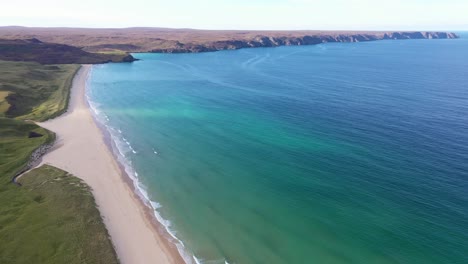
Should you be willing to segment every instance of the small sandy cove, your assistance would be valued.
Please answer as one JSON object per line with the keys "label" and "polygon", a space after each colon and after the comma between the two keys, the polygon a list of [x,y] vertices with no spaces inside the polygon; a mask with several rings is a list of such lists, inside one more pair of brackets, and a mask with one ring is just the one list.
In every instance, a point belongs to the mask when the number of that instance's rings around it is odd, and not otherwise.
{"label": "small sandy cove", "polygon": [[129,185],[124,180],[120,167],[105,143],[103,135],[94,120],[85,97],[85,91],[86,81],[92,65],[83,65],[74,79],[68,112],[57,118],[38,124],[58,134],[54,149],[43,157],[42,164],[49,164],[67,171],[82,179],[92,188],[95,199],[116,250],[118,256],[122,264],[180,263],[180,261],[163,237],[158,232],[148,216],[148,210],[136,196]]}

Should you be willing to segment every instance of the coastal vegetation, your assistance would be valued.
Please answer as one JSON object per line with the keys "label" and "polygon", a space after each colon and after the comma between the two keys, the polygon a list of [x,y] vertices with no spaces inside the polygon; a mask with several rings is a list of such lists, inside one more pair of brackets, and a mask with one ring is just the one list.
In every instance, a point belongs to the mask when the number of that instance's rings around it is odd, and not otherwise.
{"label": "coastal vegetation", "polygon": [[0,61],[0,116],[11,117],[15,117],[19,119],[28,120],[43,121],[61,114],[65,111],[68,103],[71,83],[74,75],[79,68],[79,65],[44,65],[34,62],[22,62]]}
{"label": "coastal vegetation", "polygon": [[0,236],[3,240],[0,244],[0,263],[70,263],[118,263],[115,253],[89,188],[84,182],[62,170],[50,166],[44,165],[25,174],[18,181],[22,187],[6,183],[10,179],[2,174],[2,181],[0,195],[2,203],[0,207]]}
{"label": "coastal vegetation", "polygon": [[[0,118],[0,185],[0,190],[4,190],[3,187],[11,185],[13,177],[26,168],[32,155],[35,150],[44,145],[50,144],[55,140],[55,135],[51,132],[31,122],[27,122],[8,118]],[[1,207],[3,203],[0,206]]]}
{"label": "coastal vegetation", "polygon": [[66,111],[73,77],[79,68],[77,64],[44,65],[36,62],[22,62],[0,61],[0,236],[2,240],[0,244],[0,263],[118,263],[117,257],[89,187],[79,179],[60,169],[46,165],[21,174],[35,165],[39,156],[55,141],[55,134],[37,125],[32,121],[43,121],[57,116]]}

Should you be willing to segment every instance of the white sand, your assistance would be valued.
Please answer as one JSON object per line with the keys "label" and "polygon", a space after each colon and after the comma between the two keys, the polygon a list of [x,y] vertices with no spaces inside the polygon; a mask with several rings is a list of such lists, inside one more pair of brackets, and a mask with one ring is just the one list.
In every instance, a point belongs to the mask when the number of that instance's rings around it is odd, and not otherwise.
{"label": "white sand", "polygon": [[85,89],[86,81],[91,65],[84,65],[74,78],[69,108],[67,113],[57,118],[38,124],[58,134],[55,149],[43,157],[42,163],[49,164],[67,171],[82,179],[92,188],[95,199],[116,250],[118,256],[122,264],[174,263],[179,261],[170,252],[162,237],[158,234],[145,213],[146,208],[137,198],[129,185],[124,180],[117,162],[105,143],[104,138],[100,130],[96,125],[85,98]]}

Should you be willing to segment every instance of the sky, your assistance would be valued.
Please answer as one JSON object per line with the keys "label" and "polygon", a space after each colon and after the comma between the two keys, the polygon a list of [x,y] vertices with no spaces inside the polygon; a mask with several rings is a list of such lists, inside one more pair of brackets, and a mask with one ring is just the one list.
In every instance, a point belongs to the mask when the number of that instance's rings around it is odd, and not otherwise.
{"label": "sky", "polygon": [[237,29],[296,30],[300,29],[323,30],[377,30],[381,29],[392,30],[468,30],[468,0],[302,0],[135,0],[2,0],[0,12],[0,26],[17,25],[21,26],[56,27],[110,27],[114,28],[127,27],[160,27],[210,29]]}

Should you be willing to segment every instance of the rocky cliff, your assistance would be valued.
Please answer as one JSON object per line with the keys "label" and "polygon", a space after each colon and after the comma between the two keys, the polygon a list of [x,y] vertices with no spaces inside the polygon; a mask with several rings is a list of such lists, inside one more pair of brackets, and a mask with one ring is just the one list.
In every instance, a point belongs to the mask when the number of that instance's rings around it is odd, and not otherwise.
{"label": "rocky cliff", "polygon": [[391,32],[387,33],[334,34],[332,35],[323,34],[296,36],[272,36],[258,35],[251,39],[237,40],[231,40],[213,41],[205,43],[182,43],[177,41],[170,47],[153,49],[149,52],[162,53],[191,53],[206,52],[224,50],[234,50],[243,48],[262,47],[292,46],[307,45],[313,45],[322,43],[337,42],[357,42],[383,40],[410,39],[451,39],[458,38],[457,34],[444,32]]}
{"label": "rocky cliff", "polygon": [[[244,30],[207,30],[185,29],[155,28],[130,28],[108,29],[64,28],[39,28],[17,27],[0,27],[0,39],[30,39],[35,38],[46,43],[55,43],[78,47],[83,51],[102,54],[122,54],[136,52],[190,53],[258,47],[267,47],[301,45],[310,45],[329,42],[355,42],[391,39],[426,39],[457,38],[456,34],[443,32],[406,32],[358,31],[326,31],[308,30],[278,31],[272,30],[268,31]],[[133,60],[129,57],[120,60]]]}

